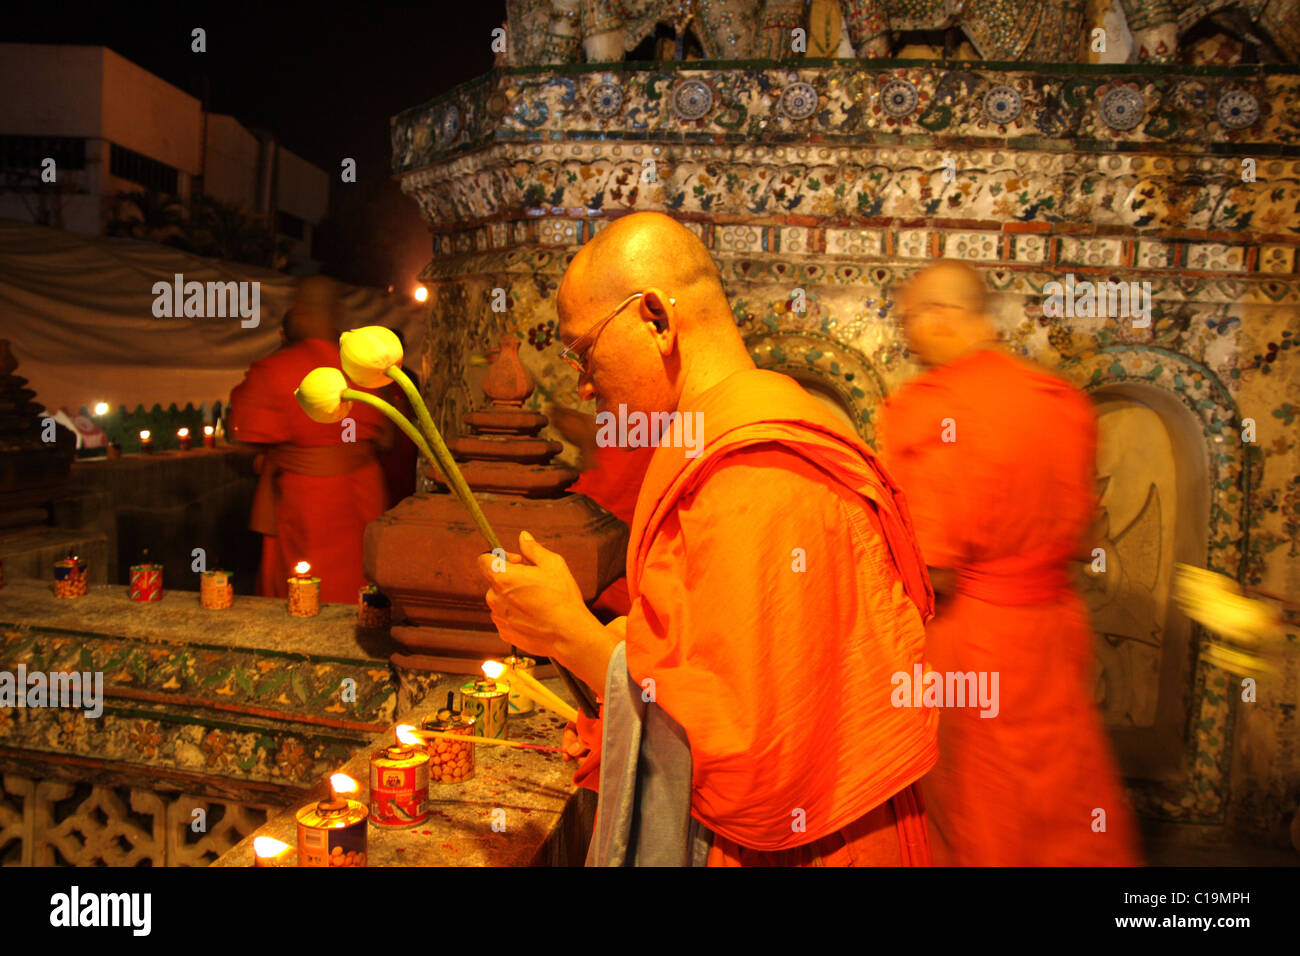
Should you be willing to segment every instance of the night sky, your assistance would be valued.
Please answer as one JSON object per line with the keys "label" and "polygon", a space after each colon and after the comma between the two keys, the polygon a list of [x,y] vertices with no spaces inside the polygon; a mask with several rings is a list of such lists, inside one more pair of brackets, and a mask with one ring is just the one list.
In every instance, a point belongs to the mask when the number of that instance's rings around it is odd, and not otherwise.
{"label": "night sky", "polygon": [[[359,3],[341,4],[175,3],[21,4],[7,10],[0,25],[0,41],[102,45],[209,104],[210,111],[234,115],[244,126],[268,128],[285,146],[331,175],[331,216],[321,229],[317,250],[329,274],[359,284],[410,288],[416,272],[428,261],[429,240],[415,205],[390,177],[389,117],[491,69],[490,31],[505,19],[504,0],[443,1],[419,4]],[[339,181],[340,161],[347,155],[358,160],[358,183],[344,184]],[[191,32],[196,26],[207,30],[207,53],[191,53]]]}

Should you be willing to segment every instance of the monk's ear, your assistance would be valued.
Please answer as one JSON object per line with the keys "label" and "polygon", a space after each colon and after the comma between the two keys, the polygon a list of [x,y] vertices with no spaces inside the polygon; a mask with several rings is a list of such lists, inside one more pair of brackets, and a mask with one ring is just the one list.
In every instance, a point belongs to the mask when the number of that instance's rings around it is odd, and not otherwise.
{"label": "monk's ear", "polygon": [[675,300],[656,288],[647,289],[641,299],[640,308],[642,319],[650,324],[659,342],[661,354],[667,354],[673,350],[678,329],[679,318],[677,313]]}

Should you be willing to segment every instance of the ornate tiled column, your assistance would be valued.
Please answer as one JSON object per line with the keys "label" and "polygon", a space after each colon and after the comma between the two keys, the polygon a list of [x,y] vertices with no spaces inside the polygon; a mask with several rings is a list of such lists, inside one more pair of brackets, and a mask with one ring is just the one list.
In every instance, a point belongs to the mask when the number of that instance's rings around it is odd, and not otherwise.
{"label": "ornate tiled column", "polygon": [[[998,322],[1011,345],[1096,393],[1150,391],[1193,424],[1186,450],[1205,501],[1198,561],[1279,593],[1300,592],[1299,458],[1295,433],[1300,298],[1296,224],[1300,198],[1300,77],[1295,67],[1197,68],[1074,65],[992,69],[980,65],[876,60],[579,66],[503,68],[393,119],[394,172],[421,209],[433,236],[433,258],[422,276],[433,293],[423,372],[441,423],[451,425],[465,412],[474,374],[470,357],[501,335],[515,335],[538,385],[532,408],[552,399],[576,404],[574,374],[557,358],[554,291],[572,253],[612,218],[632,210],[663,210],[701,235],[719,263],[739,327],[757,362],[823,386],[870,439],[880,397],[915,373],[894,317],[894,296],[908,275],[935,257],[963,258],[978,269],[994,291]],[[1139,808],[1149,819],[1276,829],[1294,810],[1285,794],[1300,769],[1300,729],[1284,704],[1298,697],[1295,662],[1249,718],[1270,733],[1275,759],[1238,789],[1229,785],[1235,735],[1243,733],[1230,676],[1200,661],[1195,629],[1178,666],[1181,723],[1159,740],[1178,751],[1177,769],[1134,782]],[[1149,282],[1153,308],[1149,327],[1107,317],[1055,317],[1045,312],[1045,285],[1070,275],[1092,282]],[[1256,424],[1256,441],[1241,441],[1246,419]]]}

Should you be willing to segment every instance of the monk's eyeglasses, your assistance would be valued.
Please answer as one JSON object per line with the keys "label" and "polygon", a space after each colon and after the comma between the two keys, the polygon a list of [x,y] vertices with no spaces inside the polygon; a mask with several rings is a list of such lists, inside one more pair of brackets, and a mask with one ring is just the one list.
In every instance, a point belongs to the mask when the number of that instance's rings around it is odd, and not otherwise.
{"label": "monk's eyeglasses", "polygon": [[[578,372],[581,377],[588,376],[587,357],[595,344],[595,340],[606,325],[611,321],[625,308],[633,302],[644,296],[645,292],[638,292],[631,295],[618,305],[613,311],[593,325],[589,330],[569,345],[562,348],[560,354],[562,359]],[[579,347],[589,338],[590,342],[580,352]],[[669,303],[675,305],[675,298],[669,297]]]}

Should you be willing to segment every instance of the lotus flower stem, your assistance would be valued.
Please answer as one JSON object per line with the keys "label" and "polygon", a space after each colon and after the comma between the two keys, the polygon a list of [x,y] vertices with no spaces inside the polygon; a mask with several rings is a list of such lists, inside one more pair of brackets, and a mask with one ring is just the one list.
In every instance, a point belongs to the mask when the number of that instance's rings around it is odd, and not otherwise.
{"label": "lotus flower stem", "polygon": [[407,435],[430,462],[437,468],[438,461],[420,433],[401,412],[389,403],[372,394],[352,389],[344,389],[340,397],[346,401],[357,401],[374,407],[391,420]]}
{"label": "lotus flower stem", "polygon": [[479,530],[493,550],[501,549],[501,545],[435,425],[421,396],[409,378],[399,366],[394,365],[385,370],[385,374],[398,384],[409,400],[425,433],[437,456],[436,460],[452,489],[469,512]]}

